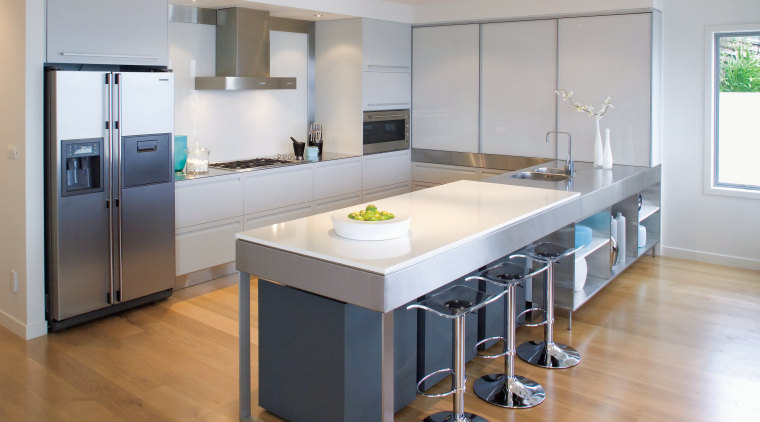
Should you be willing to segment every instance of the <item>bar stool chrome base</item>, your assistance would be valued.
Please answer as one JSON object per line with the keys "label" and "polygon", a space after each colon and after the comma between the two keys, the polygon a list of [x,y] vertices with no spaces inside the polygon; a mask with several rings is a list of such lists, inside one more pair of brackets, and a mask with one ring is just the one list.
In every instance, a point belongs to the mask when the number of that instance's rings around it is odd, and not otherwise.
{"label": "bar stool chrome base", "polygon": [[423,422],[488,422],[488,420],[480,416],[469,413],[464,413],[465,420],[457,421],[454,417],[453,412],[448,412],[444,411],[430,415],[423,420]]}
{"label": "bar stool chrome base", "polygon": [[581,361],[580,353],[570,346],[555,342],[549,343],[542,341],[538,342],[532,341],[528,341],[517,346],[517,355],[523,360],[533,365],[545,368],[556,369],[562,369],[571,367],[576,365]]}
{"label": "bar stool chrome base", "polygon": [[503,374],[486,375],[475,381],[473,389],[476,395],[483,400],[493,405],[508,408],[530,408],[542,403],[545,398],[545,392],[541,385],[530,379],[522,376],[516,375],[510,379]]}

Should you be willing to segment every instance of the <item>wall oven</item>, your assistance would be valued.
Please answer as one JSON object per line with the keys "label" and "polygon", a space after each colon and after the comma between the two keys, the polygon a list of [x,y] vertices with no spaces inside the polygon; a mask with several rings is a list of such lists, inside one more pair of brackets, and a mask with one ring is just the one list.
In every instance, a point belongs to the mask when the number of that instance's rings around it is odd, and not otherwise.
{"label": "wall oven", "polygon": [[370,154],[407,149],[410,147],[410,136],[409,113],[408,109],[396,110],[364,111],[363,116],[363,154]]}

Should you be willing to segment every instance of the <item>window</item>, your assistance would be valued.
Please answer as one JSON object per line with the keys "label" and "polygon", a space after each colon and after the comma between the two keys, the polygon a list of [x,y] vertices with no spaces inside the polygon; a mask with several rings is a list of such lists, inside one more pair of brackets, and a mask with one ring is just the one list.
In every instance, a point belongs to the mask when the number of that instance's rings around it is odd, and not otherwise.
{"label": "window", "polygon": [[760,132],[760,25],[753,28],[708,28],[706,40],[708,45],[707,94],[706,131],[708,150],[706,156],[707,191],[713,193],[760,198]]}

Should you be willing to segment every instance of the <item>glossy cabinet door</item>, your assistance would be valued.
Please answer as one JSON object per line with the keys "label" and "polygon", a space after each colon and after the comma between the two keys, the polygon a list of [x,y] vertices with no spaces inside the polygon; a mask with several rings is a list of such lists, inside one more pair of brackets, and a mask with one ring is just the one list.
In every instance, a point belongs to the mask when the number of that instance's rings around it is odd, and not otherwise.
{"label": "glossy cabinet door", "polygon": [[242,177],[238,174],[212,177],[183,181],[175,184],[175,227],[179,228],[226,219],[243,215],[243,186]]}
{"label": "glossy cabinet door", "polygon": [[432,27],[419,27],[413,29],[413,56],[414,68],[412,74],[412,148],[468,152],[479,152],[479,24]]}
{"label": "glossy cabinet door", "polygon": [[128,1],[116,0],[47,0],[46,27],[46,63],[59,63],[116,64],[126,65],[168,66],[168,0],[132,0]]}
{"label": "glossy cabinet door", "polygon": [[555,110],[556,104],[556,60],[557,20],[530,21],[482,24],[481,55],[481,153],[553,158],[555,150],[554,142],[546,143],[545,138],[547,131],[555,130],[556,124]]}
{"label": "glossy cabinet door", "polygon": [[[558,29],[558,88],[574,92],[574,101],[599,109],[609,95],[614,106],[600,121],[602,136],[606,127],[611,129],[612,156],[615,164],[649,166],[651,161],[652,126],[653,34],[653,13],[571,18],[560,19]],[[558,97],[558,129],[572,133],[573,140],[573,158],[577,161],[593,161],[593,146],[595,135],[594,118],[579,112]],[[560,157],[565,156],[567,147],[564,142],[560,147]]]}
{"label": "glossy cabinet door", "polygon": [[411,72],[411,24],[364,18],[362,22],[362,59],[364,71],[383,72]]}

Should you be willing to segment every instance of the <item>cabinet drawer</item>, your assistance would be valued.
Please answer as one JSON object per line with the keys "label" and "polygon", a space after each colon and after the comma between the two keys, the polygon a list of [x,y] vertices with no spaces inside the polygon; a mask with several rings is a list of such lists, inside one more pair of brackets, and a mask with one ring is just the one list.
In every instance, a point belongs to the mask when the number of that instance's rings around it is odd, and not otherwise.
{"label": "cabinet drawer", "polygon": [[427,182],[433,184],[443,184],[461,180],[478,180],[478,175],[477,168],[434,164],[422,163],[413,163],[412,167],[413,179],[416,182]]}
{"label": "cabinet drawer", "polygon": [[177,229],[175,237],[176,259],[176,275],[186,274],[206,268],[234,261],[235,257],[235,234],[243,230],[243,216],[234,218]]}
{"label": "cabinet drawer", "polygon": [[410,182],[403,182],[403,183],[387,186],[385,186],[369,190],[363,192],[362,197],[362,202],[368,202],[375,201],[390,197],[399,195],[410,192]]}
{"label": "cabinet drawer", "polygon": [[356,192],[351,194],[317,200],[314,201],[314,214],[318,214],[331,211],[360,204],[362,202],[361,198],[362,198],[361,192]]}
{"label": "cabinet drawer", "polygon": [[312,215],[313,211],[313,202],[297,204],[286,207],[246,215],[244,219],[244,230],[248,230],[269,225],[275,224]]}
{"label": "cabinet drawer", "polygon": [[240,175],[230,175],[183,181],[175,183],[175,227],[180,228],[243,215],[243,185]]}
{"label": "cabinet drawer", "polygon": [[293,205],[313,201],[313,169],[311,165],[302,164],[284,168],[250,172],[244,179],[244,212],[248,214],[281,208]]}
{"label": "cabinet drawer", "polygon": [[359,193],[361,190],[361,158],[355,158],[338,160],[315,164],[314,169],[314,196],[315,200],[353,193]]}
{"label": "cabinet drawer", "polygon": [[366,190],[374,188],[407,182],[410,180],[410,174],[411,158],[409,150],[400,151],[364,156],[362,160],[362,190]]}

